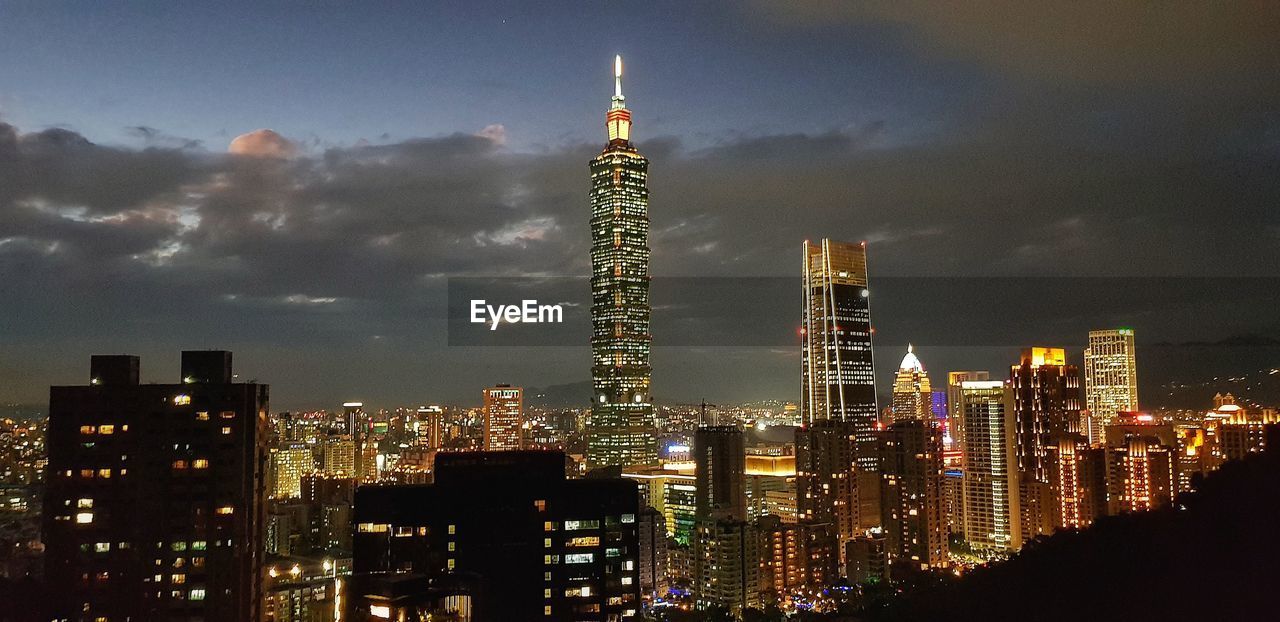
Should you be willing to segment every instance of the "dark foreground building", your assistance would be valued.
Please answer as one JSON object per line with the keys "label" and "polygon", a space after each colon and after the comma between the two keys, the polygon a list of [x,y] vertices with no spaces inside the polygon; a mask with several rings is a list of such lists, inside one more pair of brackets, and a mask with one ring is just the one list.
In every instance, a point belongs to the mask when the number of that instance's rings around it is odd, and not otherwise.
{"label": "dark foreground building", "polygon": [[428,615],[449,615],[478,622],[557,620],[621,622],[638,619],[640,604],[638,529],[639,495],[634,483],[623,479],[565,479],[565,454],[551,451],[447,452],[436,457],[435,484],[362,487],[355,493],[354,573],[348,591],[350,620],[426,620]]}
{"label": "dark foreground building", "polygon": [[47,584],[59,596],[50,604],[55,619],[119,622],[130,620],[258,620],[261,595],[265,443],[268,386],[232,382],[231,353],[219,350],[182,353],[181,382],[173,384],[139,384],[139,359],[134,356],[93,356],[89,385],[51,387],[48,478],[43,516]]}

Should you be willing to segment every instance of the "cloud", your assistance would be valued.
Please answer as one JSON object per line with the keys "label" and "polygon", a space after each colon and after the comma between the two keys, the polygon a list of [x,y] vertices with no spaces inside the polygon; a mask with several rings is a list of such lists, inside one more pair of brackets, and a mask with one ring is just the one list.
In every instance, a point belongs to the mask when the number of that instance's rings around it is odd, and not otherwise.
{"label": "cloud", "polygon": [[1280,22],[1280,4],[1269,2],[1207,2],[1180,0],[1156,3],[1091,0],[1064,3],[1051,0],[989,0],[941,3],[918,0],[897,0],[893,2],[846,2],[839,0],[805,0],[780,4],[761,0],[752,5],[754,10],[778,22],[816,28],[855,24],[886,24],[902,28],[904,42],[922,52],[971,59],[1000,69],[1050,82],[1063,80],[1102,83],[1205,85],[1204,81],[1255,79],[1272,82],[1263,72],[1280,69],[1280,57],[1275,44],[1277,26]]}
{"label": "cloud", "polygon": [[275,158],[286,158],[293,157],[298,151],[297,146],[291,141],[271,129],[259,129],[235,137],[229,144],[228,153],[245,156]]}

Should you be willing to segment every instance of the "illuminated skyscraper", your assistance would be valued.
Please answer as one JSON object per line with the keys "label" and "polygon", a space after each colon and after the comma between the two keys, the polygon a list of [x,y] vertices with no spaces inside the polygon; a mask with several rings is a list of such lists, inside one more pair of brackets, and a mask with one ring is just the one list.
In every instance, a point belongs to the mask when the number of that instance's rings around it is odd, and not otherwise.
{"label": "illuminated skyscraper", "polygon": [[1011,388],[1000,381],[961,381],[958,413],[966,431],[963,449],[965,457],[964,490],[964,536],[969,545],[976,550],[1011,552],[1020,548],[1022,543],[1015,450],[1016,441],[1015,432],[1014,400]]}
{"label": "illuminated skyscraper", "polygon": [[989,371],[981,371],[956,371],[948,372],[947,385],[947,404],[950,432],[955,446],[961,449],[960,464],[962,469],[964,464],[964,429],[962,416],[961,386],[964,381],[986,381],[990,379]]}
{"label": "illuminated skyscraper", "polygon": [[932,398],[930,381],[922,364],[914,353],[909,343],[907,353],[904,357],[895,378],[892,394],[892,404],[894,419],[925,419],[932,418]]}
{"label": "illuminated skyscraper", "polygon": [[592,185],[591,202],[592,369],[594,396],[588,437],[587,468],[655,464],[657,460],[654,414],[650,398],[650,372],[649,231],[647,178],[648,162],[630,142],[631,115],[621,91],[622,58],[615,58],[615,92],[606,118],[609,140],[603,151],[590,164]]}
{"label": "illuminated skyscraper", "polygon": [[1052,440],[1062,435],[1080,434],[1081,395],[1078,368],[1065,362],[1065,351],[1060,348],[1031,347],[1023,350],[1018,364],[1011,367],[1010,380],[1013,391],[1016,417],[1016,467],[1019,471],[1021,525],[1024,541],[1053,531],[1054,501],[1045,457]]}
{"label": "illuminated skyscraper", "polygon": [[[853,517],[855,529],[873,527],[880,522],[877,433],[878,416],[873,373],[865,245],[823,240],[818,246],[806,241],[803,246],[804,291],[802,353],[801,428],[797,430],[797,500],[801,515],[837,524],[842,541],[851,536],[845,517]],[[848,438],[849,448],[835,441]],[[814,507],[816,501],[833,507]]]}
{"label": "illuminated skyscraper", "polygon": [[483,436],[484,450],[491,451],[517,450],[522,448],[523,401],[522,388],[502,384],[484,390],[484,432]]}
{"label": "illuminated skyscraper", "polygon": [[1084,353],[1086,407],[1090,412],[1090,425],[1087,433],[1094,444],[1102,444],[1104,427],[1112,423],[1117,413],[1138,411],[1138,400],[1134,332],[1131,328],[1089,331],[1088,346]]}

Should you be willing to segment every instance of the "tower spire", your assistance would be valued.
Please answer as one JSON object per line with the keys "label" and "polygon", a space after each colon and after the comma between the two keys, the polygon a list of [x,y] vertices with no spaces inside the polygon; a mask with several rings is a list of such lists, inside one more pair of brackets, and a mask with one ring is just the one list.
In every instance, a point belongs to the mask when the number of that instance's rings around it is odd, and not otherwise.
{"label": "tower spire", "polygon": [[629,145],[629,136],[631,121],[630,111],[626,109],[621,87],[622,65],[621,55],[616,55],[614,65],[615,88],[610,107],[606,117],[609,140],[611,145],[617,142]]}

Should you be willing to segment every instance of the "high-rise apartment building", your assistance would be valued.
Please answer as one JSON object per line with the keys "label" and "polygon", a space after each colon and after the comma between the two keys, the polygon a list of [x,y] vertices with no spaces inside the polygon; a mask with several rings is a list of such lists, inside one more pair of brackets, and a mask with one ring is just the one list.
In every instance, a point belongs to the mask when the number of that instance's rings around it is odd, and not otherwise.
{"label": "high-rise apartment building", "polygon": [[806,426],[798,428],[795,433],[796,457],[796,497],[797,517],[800,522],[825,523],[833,525],[842,543],[853,537],[860,531],[862,506],[858,492],[860,482],[854,461],[855,431],[852,423],[829,419],[816,421]]}
{"label": "high-rise apartment building", "polygon": [[696,483],[696,511],[699,519],[718,519],[747,520],[745,477],[746,462],[744,433],[741,428],[735,425],[699,427],[695,432],[693,447]]}
{"label": "high-rise apartment building", "polygon": [[990,381],[990,372],[983,370],[957,371],[948,372],[947,377],[946,399],[948,412],[950,433],[955,447],[960,448],[960,466],[963,470],[964,462],[964,454],[962,449],[964,444],[964,434],[963,419],[960,415],[962,409],[961,392],[961,384],[966,381]]}
{"label": "high-rise apartment building", "polygon": [[942,436],[939,424],[932,416],[899,418],[887,427],[882,434],[881,464],[882,520],[890,563],[894,566],[920,570],[948,567],[948,533],[944,507]]}
{"label": "high-rise apartment building", "polygon": [[1016,467],[1019,471],[1019,507],[1022,514],[1020,522],[1024,541],[1053,531],[1054,500],[1045,456],[1052,439],[1062,435],[1073,435],[1081,433],[1081,394],[1078,368],[1066,363],[1065,349],[1057,348],[1032,347],[1023,350],[1018,364],[1011,366],[1010,381],[1014,395],[1016,452]]}
{"label": "high-rise apartment building", "polygon": [[1127,328],[1090,331],[1088,335],[1088,345],[1084,352],[1085,392],[1086,405],[1090,414],[1090,426],[1087,432],[1093,444],[1100,445],[1103,441],[1104,428],[1113,422],[1118,413],[1138,411],[1138,398],[1134,330]]}
{"label": "high-rise apartment building", "polygon": [[631,116],[621,90],[622,61],[615,58],[615,92],[606,119],[609,140],[602,152],[589,163],[592,183],[591,202],[592,369],[594,397],[588,433],[587,468],[657,464],[654,414],[651,399],[649,272],[647,162],[630,140]]}
{"label": "high-rise apartment building", "polygon": [[933,418],[932,407],[932,389],[928,375],[921,362],[914,353],[912,345],[908,345],[908,350],[902,361],[896,374],[892,392],[892,404],[893,416],[895,420],[906,418],[919,419]]}
{"label": "high-rise apartment building", "polygon": [[272,477],[271,487],[272,497],[280,499],[287,498],[297,498],[301,496],[301,483],[302,475],[315,471],[315,464],[314,455],[311,448],[303,443],[287,443],[271,451]]}
{"label": "high-rise apartment building", "polygon": [[1092,447],[1087,437],[1082,434],[1059,434],[1051,438],[1045,449],[1046,472],[1051,493],[1050,520],[1053,529],[1081,529],[1089,526],[1097,518],[1105,514],[1107,509],[1105,466],[1105,456],[1101,447]]}
{"label": "high-rise apartment building", "polygon": [[140,384],[137,356],[93,356],[89,385],[51,387],[48,441],[48,477],[43,516],[46,580],[61,591],[53,607],[56,619],[118,622],[126,620],[257,620],[260,614],[264,517],[267,492],[266,457],[268,386],[233,382],[229,351],[182,352],[181,381],[173,384]]}
{"label": "high-rise apartment building", "polygon": [[976,550],[1011,552],[1020,548],[1022,543],[1018,489],[1018,473],[1016,461],[1016,421],[1012,388],[1008,384],[998,381],[963,381],[959,386],[959,417],[965,429],[963,452],[965,457],[963,513],[964,517],[964,536],[969,545]]}
{"label": "high-rise apartment building", "polygon": [[1178,440],[1173,424],[1160,422],[1150,415],[1141,413],[1121,413],[1105,431],[1109,514],[1145,511],[1161,507],[1171,502],[1178,490],[1177,459]]}
{"label": "high-rise apartment building", "polygon": [[483,447],[485,451],[504,451],[521,449],[523,445],[523,388],[500,384],[495,387],[485,389],[483,393],[484,422]]}
{"label": "high-rise apartment building", "polygon": [[[565,454],[555,451],[507,451],[499,452],[444,452],[437,456],[434,484],[360,487],[356,492],[353,577],[348,591],[351,608],[343,619],[411,619],[415,598],[432,599],[431,587],[466,581],[470,619],[474,622],[503,622],[517,620],[627,622],[640,619],[639,497],[635,483],[619,479],[565,479]],[[420,582],[420,593],[377,589],[389,579]]]}
{"label": "high-rise apartment building", "polygon": [[[801,427],[797,432],[797,446],[808,445],[807,466],[800,467],[801,457],[797,451],[798,502],[804,514],[806,500],[813,500],[816,489],[806,486],[801,473],[825,479],[852,478],[847,484],[829,493],[839,496],[834,501],[849,508],[856,530],[877,526],[880,518],[877,465],[878,457],[877,435],[878,415],[874,382],[868,281],[865,244],[853,244],[823,239],[820,244],[803,243],[803,269]],[[831,427],[813,433],[837,439],[849,435],[852,447],[844,448],[836,444],[800,438],[821,421]],[[839,518],[832,518],[844,540],[853,534]],[[837,452],[829,457],[812,455],[817,448]],[[837,464],[837,460],[850,459],[849,465]],[[825,470],[815,470],[815,465],[823,465]]]}

